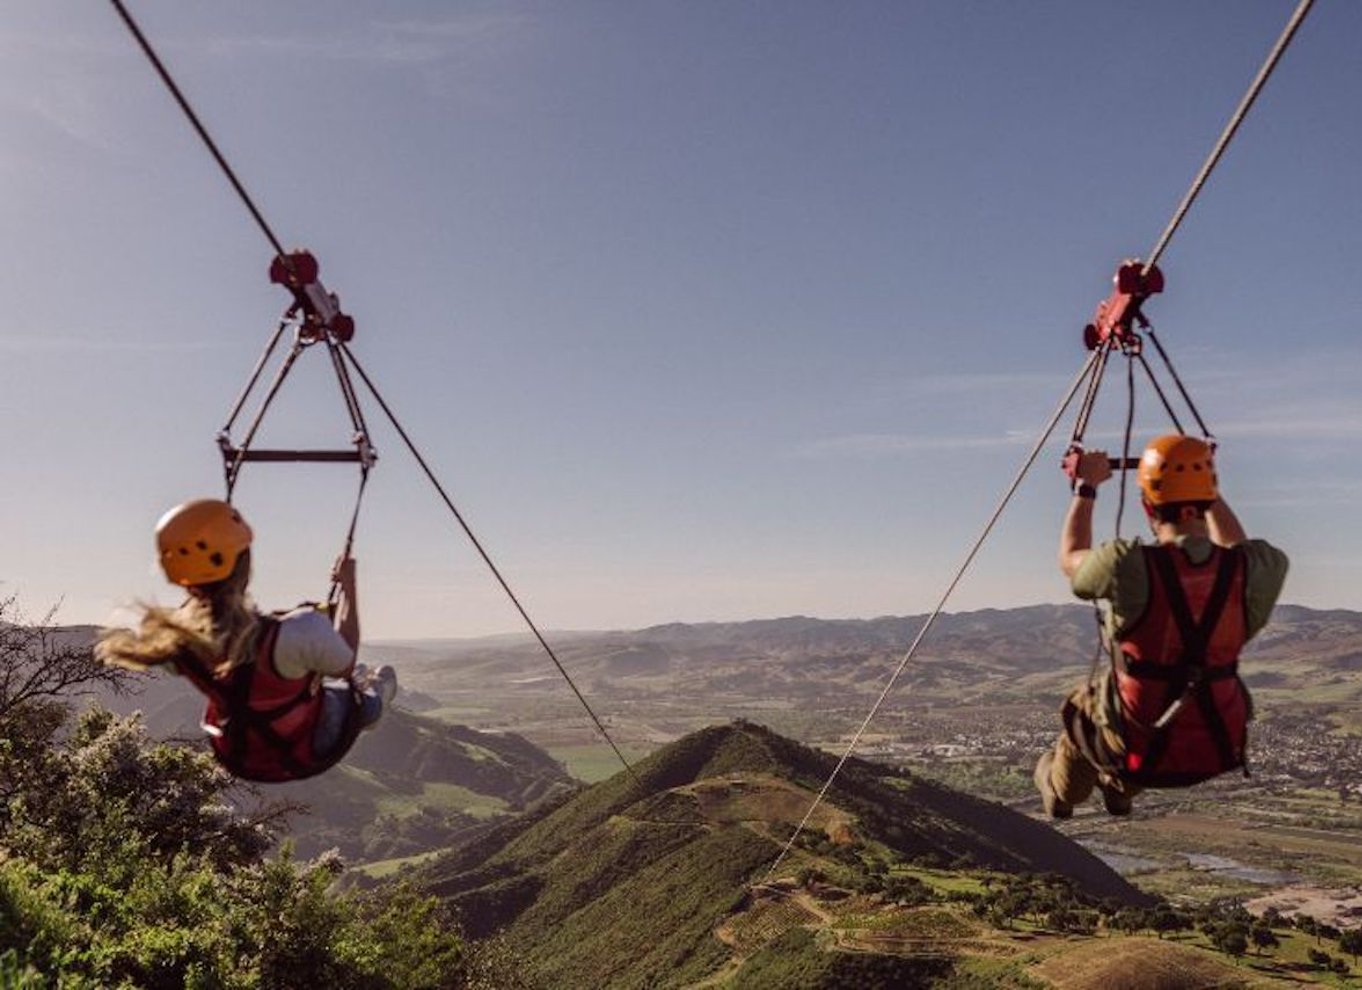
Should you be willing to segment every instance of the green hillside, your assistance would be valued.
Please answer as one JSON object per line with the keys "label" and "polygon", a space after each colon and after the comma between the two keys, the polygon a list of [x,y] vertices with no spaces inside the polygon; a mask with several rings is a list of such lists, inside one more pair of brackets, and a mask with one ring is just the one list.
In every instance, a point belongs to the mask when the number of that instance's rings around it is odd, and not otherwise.
{"label": "green hillside", "polygon": [[517,735],[487,732],[447,724],[393,708],[373,731],[364,733],[336,771],[319,778],[270,787],[266,796],[273,800],[286,799],[304,803],[311,813],[297,817],[291,832],[301,854],[310,855],[336,846],[350,862],[397,859],[448,845],[464,835],[482,830],[494,819],[578,787],[563,767],[542,751]]}
{"label": "green hillside", "polygon": [[[301,856],[311,856],[336,847],[350,863],[395,859],[427,852],[486,829],[490,821],[579,786],[562,764],[518,734],[482,731],[408,712],[402,695],[373,730],[363,733],[339,768],[317,779],[261,787],[263,800],[300,803],[305,810],[294,817],[290,836]],[[156,737],[202,740],[198,726],[204,699],[183,678],[152,674],[126,679],[133,693],[102,692],[97,696],[109,709],[124,714],[140,712],[147,727]]]}
{"label": "green hillside", "polygon": [[[832,758],[747,722],[704,729],[665,747],[637,765],[636,778],[624,773],[438,859],[421,870],[419,883],[456,908],[470,937],[482,937],[502,929],[522,953],[530,974],[549,985],[591,987],[678,986],[704,978],[729,962],[734,951],[714,934],[729,918],[751,906],[748,884],[760,880],[834,764]],[[1146,899],[1097,859],[1044,826],[1013,812],[875,764],[851,759],[778,876],[788,882],[817,870],[847,884],[862,883],[876,872],[967,864],[980,871],[1059,873],[1085,896],[1138,904]]]}

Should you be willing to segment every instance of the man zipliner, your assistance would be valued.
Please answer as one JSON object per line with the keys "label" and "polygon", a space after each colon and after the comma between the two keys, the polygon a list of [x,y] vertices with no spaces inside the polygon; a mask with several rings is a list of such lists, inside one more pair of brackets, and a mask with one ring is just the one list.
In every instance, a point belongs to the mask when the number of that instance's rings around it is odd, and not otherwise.
{"label": "man zipliner", "polygon": [[1267,624],[1289,568],[1286,554],[1262,540],[1249,540],[1235,515],[1219,495],[1212,448],[1202,440],[1176,434],[1158,437],[1145,449],[1137,470],[1142,502],[1157,542],[1117,539],[1092,548],[1092,518],[1098,486],[1113,474],[1106,451],[1086,451],[1078,461],[1074,492],[1060,537],[1059,562],[1077,598],[1108,601],[1106,628],[1112,660],[1097,677],[1075,690],[1061,706],[1063,728],[1054,746],[1039,758],[1034,777],[1048,816],[1064,819],[1098,787],[1111,815],[1128,815],[1140,789],[1189,786],[1246,764],[1247,723],[1252,715],[1252,699],[1238,675],[1238,656],[1244,645]]}
{"label": "man zipliner", "polygon": [[103,662],[140,670],[164,664],[188,679],[209,699],[203,722],[218,761],[234,775],[255,781],[276,782],[299,779],[323,772],[344,757],[359,732],[376,723],[397,692],[395,672],[387,665],[370,674],[355,663],[359,639],[354,560],[347,556],[337,563],[335,577],[339,590],[334,627],[324,610],[308,605],[283,614],[263,615],[247,598],[252,530],[231,504],[213,498],[188,502],[169,510],[158,523],[156,533],[160,563],[169,582],[185,588],[190,596],[176,610],[144,605],[139,629],[105,629],[95,650]]}

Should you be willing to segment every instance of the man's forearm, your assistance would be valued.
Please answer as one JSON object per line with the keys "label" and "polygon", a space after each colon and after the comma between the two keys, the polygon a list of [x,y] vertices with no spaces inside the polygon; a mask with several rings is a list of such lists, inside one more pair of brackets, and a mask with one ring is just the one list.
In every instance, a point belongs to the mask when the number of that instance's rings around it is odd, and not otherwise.
{"label": "man's forearm", "polygon": [[1061,569],[1066,576],[1071,578],[1086,554],[1092,547],[1092,521],[1095,502],[1093,498],[1080,497],[1076,495],[1071,500],[1062,529],[1058,556]]}
{"label": "man's forearm", "polygon": [[1233,511],[1222,498],[1211,505],[1206,514],[1207,525],[1210,538],[1217,545],[1224,547],[1235,546],[1247,540],[1247,535]]}

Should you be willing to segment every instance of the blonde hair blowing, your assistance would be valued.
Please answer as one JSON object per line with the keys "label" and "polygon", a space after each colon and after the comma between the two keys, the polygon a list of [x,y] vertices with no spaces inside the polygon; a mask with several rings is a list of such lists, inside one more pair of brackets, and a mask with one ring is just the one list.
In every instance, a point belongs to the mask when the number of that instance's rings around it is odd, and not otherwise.
{"label": "blonde hair blowing", "polygon": [[177,608],[141,604],[142,617],[137,628],[110,628],[103,630],[95,649],[97,657],[106,664],[137,670],[145,670],[189,654],[220,678],[233,669],[254,659],[260,619],[245,590],[250,577],[249,554],[247,550],[241,554],[230,576],[222,581],[198,587],[187,601]]}

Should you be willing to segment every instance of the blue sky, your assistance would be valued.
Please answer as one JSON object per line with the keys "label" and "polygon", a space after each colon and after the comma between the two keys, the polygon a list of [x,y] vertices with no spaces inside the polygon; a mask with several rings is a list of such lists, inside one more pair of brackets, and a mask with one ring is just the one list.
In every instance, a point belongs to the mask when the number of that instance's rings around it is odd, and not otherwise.
{"label": "blue sky", "polygon": [[[310,246],[359,327],[355,348],[535,617],[547,628],[596,628],[804,613],[832,618],[929,610],[1084,357],[1078,334],[1121,258],[1148,251],[1295,4],[1284,2],[1091,2],[611,3],[143,2],[129,3],[285,244]],[[287,299],[265,276],[271,252],[107,4],[19,1],[0,24],[0,413],[7,424],[0,585],[35,613],[60,599],[65,621],[101,621],[133,599],[174,600],[152,567],[150,527],[170,503],[222,490],[213,437]],[[1288,601],[1362,609],[1362,427],[1359,259],[1362,5],[1321,0],[1164,260],[1169,290],[1147,308],[1222,444],[1222,480],[1246,525],[1292,553]],[[376,637],[459,636],[518,629],[518,620],[376,411],[369,413],[381,455],[358,542],[366,634]],[[271,607],[322,594],[347,515],[352,480],[345,468],[254,466],[241,481],[239,503],[258,529],[258,598]],[[1053,548],[1066,499],[1055,441],[950,604],[951,610],[1065,600]],[[347,432],[318,355],[308,355],[270,428],[278,444],[329,443]],[[1122,415],[1112,387],[1091,432],[1116,440]],[[1141,436],[1165,427],[1144,394]]]}

